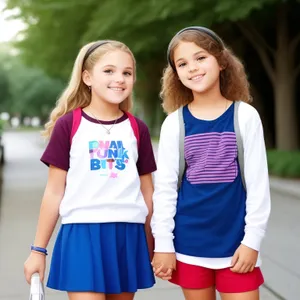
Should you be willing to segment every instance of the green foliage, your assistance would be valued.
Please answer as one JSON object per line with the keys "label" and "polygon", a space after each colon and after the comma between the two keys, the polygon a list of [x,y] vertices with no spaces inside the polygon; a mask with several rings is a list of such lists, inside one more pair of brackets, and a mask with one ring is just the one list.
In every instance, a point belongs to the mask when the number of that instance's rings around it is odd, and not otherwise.
{"label": "green foliage", "polygon": [[56,100],[63,87],[61,82],[57,80],[51,78],[44,74],[41,70],[32,68],[28,68],[21,65],[18,69],[18,72],[14,72],[14,76],[11,80],[11,85],[13,86],[12,93],[12,103],[11,112],[17,112],[23,115],[32,117],[33,116],[41,116],[43,119],[47,116],[51,108],[53,107]]}
{"label": "green foliage", "polygon": [[5,122],[4,121],[0,119],[0,138],[2,134],[4,129]]}
{"label": "green foliage", "polygon": [[167,44],[176,31],[185,26],[194,25],[205,25],[210,26],[219,22],[228,21],[234,21],[246,18],[252,11],[261,9],[268,4],[278,2],[279,0],[196,0],[183,1],[179,0],[151,0],[147,1],[129,0],[87,0],[83,1],[75,0],[71,1],[67,0],[7,0],[7,8],[11,9],[17,7],[21,9],[19,17],[29,26],[25,31],[25,39],[17,43],[27,63],[40,67],[50,74],[67,79],[76,55],[82,45],[93,40],[102,39],[118,39],[123,41],[131,47],[137,57],[151,57],[159,53],[165,53]]}
{"label": "green foliage", "polygon": [[269,173],[272,175],[284,177],[295,178],[300,178],[300,153],[299,151],[295,151],[293,152],[287,151],[269,150],[267,154],[268,161]]}
{"label": "green foliage", "polygon": [[10,90],[9,81],[6,68],[5,61],[5,55],[0,52],[0,104],[1,110],[0,108],[0,113],[8,108],[9,104]]}
{"label": "green foliage", "polygon": [[[257,85],[260,89],[273,89],[273,96],[275,90],[274,86],[268,86],[269,82],[263,82],[260,75],[269,64],[269,73],[275,72],[277,47],[278,25],[277,16],[279,4],[287,3],[288,8],[296,17],[288,19],[290,31],[288,35],[291,39],[295,37],[299,27],[298,16],[299,0],[149,0],[145,1],[133,0],[36,0],[7,0],[7,9],[20,7],[19,17],[29,26],[24,32],[24,39],[16,43],[25,62],[35,68],[40,68],[48,74],[67,80],[79,48],[84,44],[91,41],[101,39],[115,39],[123,41],[134,51],[138,64],[138,79],[136,87],[137,100],[146,113],[148,125],[152,128],[157,127],[163,117],[161,110],[159,97],[160,79],[163,69],[166,64],[166,50],[171,37],[181,28],[192,25],[208,26],[216,30],[246,63],[247,70],[251,69],[249,77],[253,86]],[[253,42],[259,44],[253,52],[253,43],[249,42],[249,33]],[[264,54],[257,57],[257,51]],[[299,62],[296,58],[295,64]]]}
{"label": "green foliage", "polygon": [[[0,98],[1,110],[3,110],[7,107],[8,107],[9,95],[9,81],[7,75],[5,71],[1,66],[0,69]],[[0,112],[1,114],[1,111]]]}
{"label": "green foliage", "polygon": [[[1,111],[9,112],[11,115],[28,116],[30,117],[35,116],[39,116],[43,118],[46,118],[63,88],[63,84],[60,80],[51,78],[41,70],[36,68],[26,66],[21,62],[17,56],[12,56],[7,53],[6,54],[2,53],[0,57],[0,65],[6,66],[4,68],[7,88],[9,91],[3,106],[1,104]],[[2,74],[0,70],[0,79]]]}
{"label": "green foliage", "polygon": [[219,0],[217,4],[215,5],[214,10],[214,11],[217,17],[218,15],[217,21],[223,21],[225,20],[236,21],[244,19],[248,17],[251,12],[255,11],[260,10],[266,6],[266,5],[273,4],[281,1],[275,0],[250,0],[252,1],[244,0],[235,0],[225,1]]}
{"label": "green foliage", "polygon": [[59,1],[39,0],[22,1],[15,0],[7,2],[8,8],[20,7],[21,11],[19,17],[29,26],[24,32],[24,39],[15,43],[17,47],[21,50],[22,57],[27,64],[36,67],[41,68],[52,76],[57,76],[66,79],[68,78],[74,61],[77,54],[78,50],[82,45],[81,38],[86,31],[91,15],[98,3],[97,1],[83,1],[85,2],[63,0]]}

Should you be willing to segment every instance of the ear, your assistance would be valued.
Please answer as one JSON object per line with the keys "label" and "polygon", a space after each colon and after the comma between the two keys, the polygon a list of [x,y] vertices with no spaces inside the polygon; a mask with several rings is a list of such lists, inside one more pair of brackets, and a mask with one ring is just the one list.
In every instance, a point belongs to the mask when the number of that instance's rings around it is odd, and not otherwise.
{"label": "ear", "polygon": [[224,64],[219,66],[220,71],[222,71],[226,69],[227,65],[228,64]]}
{"label": "ear", "polygon": [[82,79],[84,83],[88,86],[91,86],[91,81],[92,83],[91,76],[87,70],[84,70],[82,73]]}

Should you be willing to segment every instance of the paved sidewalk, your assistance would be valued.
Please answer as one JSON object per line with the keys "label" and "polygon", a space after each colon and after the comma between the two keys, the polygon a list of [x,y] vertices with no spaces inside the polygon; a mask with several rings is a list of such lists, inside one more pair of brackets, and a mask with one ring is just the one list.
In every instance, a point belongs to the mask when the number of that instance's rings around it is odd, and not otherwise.
{"label": "paved sidewalk", "polygon": [[272,190],[282,194],[284,195],[288,195],[297,198],[299,201],[300,199],[300,179],[287,179],[270,176],[270,186]]}

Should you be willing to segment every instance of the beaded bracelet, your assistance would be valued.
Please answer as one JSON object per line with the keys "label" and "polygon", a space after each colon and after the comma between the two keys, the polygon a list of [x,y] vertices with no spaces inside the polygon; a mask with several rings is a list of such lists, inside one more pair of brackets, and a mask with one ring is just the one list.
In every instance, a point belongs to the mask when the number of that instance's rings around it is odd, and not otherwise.
{"label": "beaded bracelet", "polygon": [[31,245],[31,250],[34,251],[42,253],[46,255],[48,255],[47,250],[46,248],[38,247]]}

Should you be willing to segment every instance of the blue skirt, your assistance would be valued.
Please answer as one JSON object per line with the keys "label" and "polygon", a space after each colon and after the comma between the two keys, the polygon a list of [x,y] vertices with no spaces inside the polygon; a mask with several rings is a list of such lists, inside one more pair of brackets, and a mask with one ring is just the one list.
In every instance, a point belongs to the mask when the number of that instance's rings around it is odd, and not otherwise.
{"label": "blue skirt", "polygon": [[49,276],[47,286],[53,289],[71,292],[96,292],[108,294],[117,294],[125,292],[135,292],[139,289],[149,288],[153,286],[155,282],[149,256],[145,232],[144,228],[144,224],[126,223],[96,223],[94,224],[66,224],[62,225],[58,234],[53,252]]}

